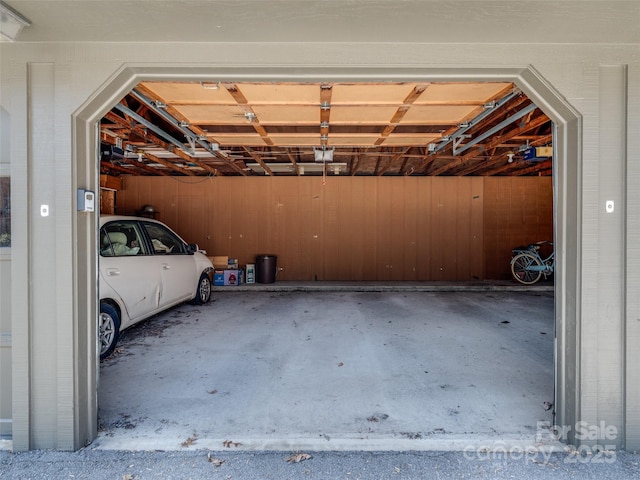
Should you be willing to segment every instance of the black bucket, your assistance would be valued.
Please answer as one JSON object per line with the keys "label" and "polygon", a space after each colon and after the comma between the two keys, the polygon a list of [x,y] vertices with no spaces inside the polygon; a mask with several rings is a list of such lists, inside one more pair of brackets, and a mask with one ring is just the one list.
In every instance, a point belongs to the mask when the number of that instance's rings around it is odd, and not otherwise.
{"label": "black bucket", "polygon": [[259,283],[274,283],[276,278],[277,268],[277,255],[257,255],[255,260],[256,270],[256,281]]}

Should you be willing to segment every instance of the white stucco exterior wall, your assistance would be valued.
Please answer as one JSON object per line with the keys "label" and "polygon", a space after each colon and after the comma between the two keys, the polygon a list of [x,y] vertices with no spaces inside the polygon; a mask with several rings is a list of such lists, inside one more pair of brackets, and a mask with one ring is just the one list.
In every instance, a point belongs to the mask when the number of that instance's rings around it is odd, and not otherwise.
{"label": "white stucco exterior wall", "polygon": [[[1,289],[2,325],[6,325],[6,305],[10,303],[12,355],[13,440],[15,449],[45,448],[76,449],[95,438],[95,396],[96,367],[84,353],[90,340],[78,334],[78,325],[91,320],[78,306],[78,297],[96,292],[88,280],[78,283],[77,267],[86,252],[77,252],[74,239],[86,239],[93,221],[75,212],[75,189],[81,187],[96,190],[96,159],[76,157],[72,115],[83,108],[123,66],[165,67],[175,77],[177,67],[225,68],[242,76],[262,67],[270,69],[276,79],[285,79],[309,66],[310,79],[334,78],[342,67],[361,72],[362,81],[383,73],[424,69],[466,69],[470,74],[531,65],[581,116],[580,177],[562,181],[577,183],[581,195],[576,205],[565,205],[579,227],[579,244],[574,246],[580,266],[577,298],[559,298],[576,304],[579,316],[577,331],[575,418],[596,426],[600,421],[615,425],[620,433],[615,441],[618,448],[640,449],[640,382],[626,366],[640,363],[640,198],[640,44],[553,44],[516,43],[299,43],[294,40],[282,43],[30,43],[0,44],[0,105],[9,113],[11,135],[10,156],[12,183],[13,246],[11,250],[11,290]],[[615,214],[606,214],[602,199],[616,200]],[[50,205],[50,217],[40,217],[40,204]]]}

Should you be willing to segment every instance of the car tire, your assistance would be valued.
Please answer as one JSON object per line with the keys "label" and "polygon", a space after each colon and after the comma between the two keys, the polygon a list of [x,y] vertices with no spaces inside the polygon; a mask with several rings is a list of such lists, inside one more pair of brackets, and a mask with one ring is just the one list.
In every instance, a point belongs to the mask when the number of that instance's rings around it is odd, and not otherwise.
{"label": "car tire", "polygon": [[120,327],[120,320],[118,312],[116,308],[110,304],[104,302],[100,304],[100,311],[98,325],[98,341],[100,356],[100,360],[103,360],[111,354],[115,348],[119,337]]}
{"label": "car tire", "polygon": [[197,288],[195,296],[192,303],[196,305],[201,305],[207,303],[210,299],[212,287],[211,285],[211,281],[207,273],[203,273],[199,279]]}

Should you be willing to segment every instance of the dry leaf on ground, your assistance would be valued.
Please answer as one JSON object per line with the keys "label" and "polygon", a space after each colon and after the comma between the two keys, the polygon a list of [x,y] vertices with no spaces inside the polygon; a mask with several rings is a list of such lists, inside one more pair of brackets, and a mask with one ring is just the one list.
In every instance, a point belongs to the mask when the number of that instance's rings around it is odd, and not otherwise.
{"label": "dry leaf on ground", "polygon": [[183,442],[182,441],[181,446],[186,447],[188,447],[195,443],[197,439],[197,434],[193,434],[192,436],[188,438]]}
{"label": "dry leaf on ground", "polygon": [[225,463],[225,460],[222,460],[218,458],[212,457],[210,453],[207,453],[207,457],[208,461],[209,462],[214,464],[214,466],[218,467]]}
{"label": "dry leaf on ground", "polygon": [[229,448],[232,446],[236,447],[237,449],[237,447],[242,444],[239,442],[234,442],[230,440],[225,440],[223,443],[224,446],[228,448]]}
{"label": "dry leaf on ground", "polygon": [[305,460],[312,458],[310,454],[303,453],[299,453],[293,455],[287,459],[287,463],[298,463]]}

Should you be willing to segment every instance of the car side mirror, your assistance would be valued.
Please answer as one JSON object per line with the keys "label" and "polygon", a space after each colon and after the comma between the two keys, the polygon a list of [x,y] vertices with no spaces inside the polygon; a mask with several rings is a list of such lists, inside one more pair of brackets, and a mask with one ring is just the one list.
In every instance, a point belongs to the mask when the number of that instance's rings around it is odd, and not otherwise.
{"label": "car side mirror", "polygon": [[193,243],[187,245],[187,253],[191,255],[192,255],[199,250],[199,248],[197,244]]}

